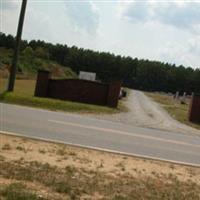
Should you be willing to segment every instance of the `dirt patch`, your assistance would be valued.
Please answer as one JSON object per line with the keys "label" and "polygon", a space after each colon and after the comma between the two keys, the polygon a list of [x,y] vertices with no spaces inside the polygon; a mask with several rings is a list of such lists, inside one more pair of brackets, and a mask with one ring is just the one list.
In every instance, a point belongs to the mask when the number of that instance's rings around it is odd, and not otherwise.
{"label": "dirt patch", "polygon": [[[55,198],[49,199],[67,199],[75,196],[84,199],[101,199],[104,197],[111,197],[105,199],[118,199],[113,197],[114,193],[116,195],[126,194],[130,196],[127,197],[133,197],[131,189],[135,184],[141,189],[140,187],[150,187],[154,188],[157,184],[161,184],[160,188],[165,188],[167,193],[169,193],[167,184],[171,185],[182,183],[186,188],[193,185],[194,199],[197,199],[196,190],[200,190],[200,168],[190,167],[157,161],[149,160],[103,152],[54,143],[50,143],[34,140],[0,134],[0,189],[3,184],[9,185],[14,182],[19,182],[25,184],[27,188],[32,190],[47,199],[55,193]],[[66,196],[62,195],[65,193],[69,194]],[[149,199],[147,197],[143,199]]]}

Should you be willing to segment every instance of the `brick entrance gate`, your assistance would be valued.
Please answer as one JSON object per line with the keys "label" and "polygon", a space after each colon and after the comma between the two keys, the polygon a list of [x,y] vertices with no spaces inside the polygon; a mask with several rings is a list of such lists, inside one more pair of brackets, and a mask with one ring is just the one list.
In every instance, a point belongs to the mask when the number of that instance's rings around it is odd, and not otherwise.
{"label": "brick entrance gate", "polygon": [[46,71],[38,71],[38,75],[37,80],[35,91],[35,96],[42,97],[46,97],[64,100],[74,101],[79,102],[93,104],[101,105],[105,105],[111,107],[117,107],[119,95],[121,87],[121,82],[112,82],[108,84],[106,83],[101,83],[93,81],[82,80],[78,79],[71,79],[57,80],[49,78],[51,77],[51,76],[50,72]]}
{"label": "brick entrance gate", "polygon": [[189,119],[191,122],[195,122],[199,123],[200,121],[200,94],[193,94],[191,101],[189,113]]}

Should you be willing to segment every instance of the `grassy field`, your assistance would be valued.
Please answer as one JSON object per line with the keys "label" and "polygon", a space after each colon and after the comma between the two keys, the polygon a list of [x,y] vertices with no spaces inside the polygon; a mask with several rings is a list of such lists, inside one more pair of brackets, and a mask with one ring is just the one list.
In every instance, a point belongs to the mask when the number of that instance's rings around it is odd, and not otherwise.
{"label": "grassy field", "polygon": [[157,102],[161,104],[162,107],[167,110],[170,115],[177,120],[187,125],[191,126],[195,128],[200,129],[200,124],[196,124],[191,122],[188,120],[189,106],[189,100],[185,103],[187,104],[181,104],[180,100],[174,100],[173,97],[166,94],[153,93],[147,92],[145,94],[150,97]]}
{"label": "grassy field", "polygon": [[200,200],[200,168],[183,166],[169,163],[143,159],[103,152],[54,143],[50,143],[7,135],[0,134],[0,199],[5,200],[65,200],[69,199],[106,200],[172,200]]}
{"label": "grassy field", "polygon": [[[117,109],[109,108],[110,107],[101,106],[86,104],[67,101],[64,101],[46,98],[42,98],[34,97],[35,81],[36,80],[27,80],[20,79],[16,80],[16,84],[15,89],[13,93],[4,93],[0,95],[0,101],[2,102],[16,104],[41,108],[52,110],[57,110],[70,112],[87,113],[114,113],[127,111],[127,109],[123,104],[123,100],[120,100],[119,105]],[[6,79],[0,79],[1,87],[1,92],[6,86]]]}

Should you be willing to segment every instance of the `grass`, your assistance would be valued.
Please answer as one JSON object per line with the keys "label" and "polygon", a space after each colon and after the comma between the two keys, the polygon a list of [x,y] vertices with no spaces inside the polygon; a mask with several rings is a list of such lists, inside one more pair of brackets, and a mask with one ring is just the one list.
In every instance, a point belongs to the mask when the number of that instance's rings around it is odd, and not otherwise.
{"label": "grass", "polygon": [[[123,105],[122,101],[119,101],[119,105],[117,109],[102,106],[87,104],[80,103],[67,101],[57,100],[56,99],[44,98],[34,97],[35,81],[36,80],[25,80],[21,79],[21,80],[17,79],[15,87],[14,92],[4,92],[4,93],[0,95],[0,101],[2,102],[21,105],[52,110],[56,111],[56,110],[69,112],[86,113],[115,113],[123,111],[126,111],[126,107]],[[6,83],[6,79],[1,79],[0,81],[4,86],[0,88],[5,88]]]}
{"label": "grass", "polygon": [[11,148],[10,144],[7,143],[3,145],[2,150],[11,150]]}
{"label": "grass", "polygon": [[25,148],[21,146],[17,146],[16,149],[16,150],[26,152],[26,149]]}
{"label": "grass", "polygon": [[[199,200],[200,196],[200,189],[199,168],[183,166],[162,162],[146,160],[126,156],[74,147],[68,145],[45,142],[28,139],[24,142],[23,138],[19,137],[0,134],[0,139],[2,142],[2,147],[10,141],[11,150],[0,151],[0,200],[11,200],[15,199],[20,200],[28,199],[33,200],[43,199],[48,200],[89,199],[108,200],[126,199],[161,200],[175,199],[180,200]],[[19,145],[23,145],[26,149],[31,146],[31,151],[26,152],[20,150],[16,150]],[[60,162],[56,161],[60,158]],[[42,153],[45,149],[45,154]],[[65,157],[69,158],[66,161]]]}
{"label": "grass", "polygon": [[0,188],[0,197],[1,195],[3,199],[8,200],[45,200],[44,198],[40,197],[39,197],[34,193],[29,191],[24,184],[20,183],[12,183],[8,185]]}
{"label": "grass", "polygon": [[180,101],[174,100],[173,97],[165,94],[152,93],[146,92],[145,94],[150,97],[157,102],[161,104],[163,108],[167,110],[170,115],[175,119],[187,125],[191,126],[195,128],[200,129],[200,124],[196,124],[191,122],[188,120],[189,106],[189,102],[188,102],[185,104],[181,104]]}
{"label": "grass", "polygon": [[7,185],[0,189],[0,195],[6,200],[46,200],[43,198],[38,196],[34,193],[28,190],[24,184],[20,183],[14,183]]}
{"label": "grass", "polygon": [[0,94],[1,94],[6,90],[7,84],[7,79],[5,78],[0,77]]}
{"label": "grass", "polygon": [[[42,164],[38,162],[28,162],[17,161],[13,162],[3,162],[0,167],[0,175],[7,179],[14,179],[18,181],[35,182],[48,188],[54,192],[63,194],[72,199],[80,199],[82,196],[87,195],[91,197],[98,193],[102,198],[101,199],[113,200],[122,199],[146,199],[159,200],[163,199],[184,200],[199,200],[200,186],[192,182],[181,182],[173,176],[159,177],[154,178],[150,177],[144,177],[136,178],[124,173],[118,176],[112,176],[100,171],[93,171],[85,169],[83,170],[72,166],[68,166],[64,169],[60,169],[57,167],[53,167],[48,164]],[[6,196],[8,200],[12,200],[13,194],[17,195],[15,199],[20,200],[31,199],[35,200],[39,198],[34,194],[26,191],[24,185],[11,185],[0,191],[1,196]]]}

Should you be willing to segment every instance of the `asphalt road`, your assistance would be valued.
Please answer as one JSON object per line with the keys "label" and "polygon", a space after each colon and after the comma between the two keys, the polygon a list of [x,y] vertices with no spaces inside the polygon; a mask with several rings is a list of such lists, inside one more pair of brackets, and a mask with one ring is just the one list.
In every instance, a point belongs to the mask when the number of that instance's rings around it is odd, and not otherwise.
{"label": "asphalt road", "polygon": [[55,112],[12,105],[0,103],[0,132],[20,135],[32,138],[38,138],[46,140],[60,142],[68,144],[72,144],[86,147],[138,156],[149,158],[164,160],[198,166],[200,167],[200,136],[193,134],[172,133],[160,130],[148,128],[143,128],[107,121],[95,119],[84,116],[59,112]]}

